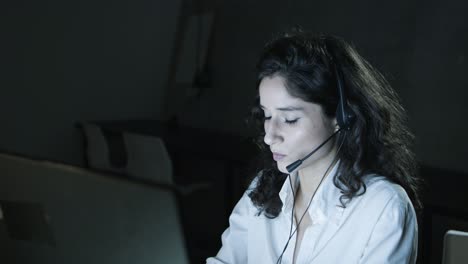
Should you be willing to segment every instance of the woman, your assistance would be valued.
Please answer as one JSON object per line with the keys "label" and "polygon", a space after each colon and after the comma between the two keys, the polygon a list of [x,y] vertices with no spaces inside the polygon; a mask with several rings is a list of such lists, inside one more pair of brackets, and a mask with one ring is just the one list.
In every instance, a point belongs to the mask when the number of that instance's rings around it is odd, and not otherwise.
{"label": "woman", "polygon": [[262,168],[234,209],[230,217],[230,226],[222,235],[222,247],[216,257],[207,258],[208,263],[415,263],[417,252],[417,222],[414,207],[419,208],[417,169],[415,158],[409,147],[413,136],[405,126],[406,116],[396,94],[382,76],[349,45],[341,39],[330,36],[316,36],[302,32],[292,32],[275,39],[266,45],[258,64],[258,94],[252,117],[262,126],[260,146],[266,157]]}

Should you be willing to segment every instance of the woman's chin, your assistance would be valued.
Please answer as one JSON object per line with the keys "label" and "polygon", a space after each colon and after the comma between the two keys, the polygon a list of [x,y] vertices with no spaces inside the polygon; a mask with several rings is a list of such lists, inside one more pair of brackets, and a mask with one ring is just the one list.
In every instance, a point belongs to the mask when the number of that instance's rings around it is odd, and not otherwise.
{"label": "woman's chin", "polygon": [[277,162],[277,168],[280,172],[288,174],[289,173],[286,168],[286,165],[281,162]]}

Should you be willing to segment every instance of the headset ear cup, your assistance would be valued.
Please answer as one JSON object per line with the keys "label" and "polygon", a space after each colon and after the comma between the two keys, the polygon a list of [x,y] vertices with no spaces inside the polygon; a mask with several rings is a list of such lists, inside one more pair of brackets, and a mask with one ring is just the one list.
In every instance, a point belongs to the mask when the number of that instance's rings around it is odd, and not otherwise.
{"label": "headset ear cup", "polygon": [[347,104],[345,105],[339,104],[342,106],[338,106],[344,108],[340,112],[342,116],[342,121],[343,125],[342,127],[346,130],[350,130],[355,122],[355,115],[353,111]]}
{"label": "headset ear cup", "polygon": [[336,112],[336,117],[337,123],[340,128],[347,129],[346,120],[346,118],[344,114],[344,108],[340,101],[339,101]]}
{"label": "headset ear cup", "polygon": [[336,78],[337,86],[339,97],[337,108],[336,115],[337,122],[342,129],[346,130],[350,130],[354,123],[355,119],[355,114],[351,108],[349,107],[344,88],[342,77],[339,70],[335,64],[334,66],[335,74]]}
{"label": "headset ear cup", "polygon": [[338,105],[336,113],[336,119],[339,126],[341,128],[345,130],[350,130],[354,122],[355,118],[355,116],[352,110],[346,105],[344,105],[340,102]]}

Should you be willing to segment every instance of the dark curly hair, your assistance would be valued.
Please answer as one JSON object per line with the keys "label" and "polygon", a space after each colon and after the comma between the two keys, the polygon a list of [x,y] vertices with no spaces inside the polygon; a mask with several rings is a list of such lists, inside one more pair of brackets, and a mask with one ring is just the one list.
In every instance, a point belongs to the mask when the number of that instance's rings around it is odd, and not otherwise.
{"label": "dark curly hair", "polygon": [[[334,185],[342,191],[340,202],[343,207],[355,197],[365,193],[366,187],[362,177],[368,174],[373,173],[384,176],[391,181],[401,185],[408,194],[415,208],[419,210],[422,206],[418,194],[420,181],[417,175],[418,167],[414,154],[410,148],[414,137],[406,125],[407,117],[398,96],[383,76],[358,54],[354,48],[343,40],[334,36],[313,34],[296,30],[280,36],[267,43],[257,65],[257,88],[263,78],[278,76],[284,78],[286,88],[290,94],[305,101],[321,105],[324,112],[328,117],[335,117],[338,101],[338,94],[334,66],[340,71],[349,107],[355,112],[356,120],[350,131],[339,133],[337,140],[343,145],[337,155],[340,161],[338,170],[333,179]],[[258,214],[263,214],[271,219],[277,217],[281,211],[282,203],[279,197],[279,192],[287,176],[278,170],[267,145],[263,142],[264,134],[264,114],[260,106],[260,99],[258,93],[251,113],[250,120],[258,130],[259,137],[255,140],[261,151],[260,160],[261,172],[257,172],[257,182],[255,188],[248,194],[253,203],[259,210]]]}

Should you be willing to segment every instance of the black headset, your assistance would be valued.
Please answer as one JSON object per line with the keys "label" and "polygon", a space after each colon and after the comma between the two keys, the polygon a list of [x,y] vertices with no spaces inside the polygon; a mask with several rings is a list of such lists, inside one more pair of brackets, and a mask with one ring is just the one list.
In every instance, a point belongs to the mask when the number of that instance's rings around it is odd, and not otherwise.
{"label": "black headset", "polygon": [[[339,130],[335,132],[330,136],[321,144],[305,157],[287,166],[287,169],[290,173],[303,163],[303,161],[309,157],[335,136],[341,131],[349,131],[355,122],[356,116],[353,110],[349,106],[347,99],[345,95],[343,81],[342,76],[336,64],[332,59],[336,81],[339,97],[336,113],[336,119],[339,126]],[[282,252],[278,258],[276,264],[281,263],[283,255],[286,250],[290,240],[292,237],[291,230],[292,232],[292,218],[291,221],[290,235],[288,240],[286,243]],[[291,179],[289,175],[288,176],[292,189]],[[309,205],[303,215],[304,216],[307,211],[309,207]],[[319,187],[322,182],[324,177],[323,177],[319,184]],[[294,211],[294,204],[295,200],[294,198],[293,207],[293,213]],[[311,202],[315,194],[315,192],[311,198]],[[298,226],[302,220],[302,216],[299,222]],[[327,171],[331,168],[332,163]],[[297,227],[293,233],[297,231]],[[341,149],[341,146],[338,148]],[[293,190],[294,197],[295,195]]]}
{"label": "black headset", "polygon": [[344,89],[343,81],[341,73],[336,65],[333,61],[333,66],[336,77],[337,87],[339,95],[339,101],[337,106],[336,115],[336,119],[340,129],[345,130],[345,131],[350,130],[354,123],[356,118],[354,111],[349,107],[346,95]]}
{"label": "black headset", "polygon": [[[339,98],[336,113],[336,118],[339,130],[335,132],[330,136],[321,144],[305,157],[296,161],[293,163],[287,166],[287,170],[291,173],[293,171],[299,166],[301,165],[303,161],[309,157],[335,136],[341,131],[350,131],[356,120],[356,115],[349,105],[345,92],[344,87],[344,83],[342,75],[340,70],[336,62],[336,56],[329,51],[330,56],[329,59],[332,65],[336,80],[336,84],[338,92]],[[292,236],[291,234],[285,246],[276,263],[281,263],[283,255],[288,245]],[[325,40],[325,46],[327,46],[327,40]],[[319,186],[321,184],[324,177],[323,176]],[[311,199],[311,202],[315,194],[315,192]],[[292,219],[291,221],[291,231],[292,229]],[[302,216],[299,225],[302,220]],[[306,210],[308,210],[308,206]],[[291,185],[291,179],[290,182]],[[293,206],[294,209],[294,203]]]}
{"label": "black headset", "polygon": [[333,65],[336,81],[339,97],[336,113],[336,118],[339,128],[336,132],[331,135],[323,142],[311,152],[303,158],[296,161],[292,163],[285,168],[291,173],[298,167],[308,158],[312,155],[319,149],[340,132],[345,130],[345,132],[349,131],[355,122],[356,116],[354,112],[350,107],[347,100],[344,90],[343,80],[339,70],[336,64],[331,60]]}

